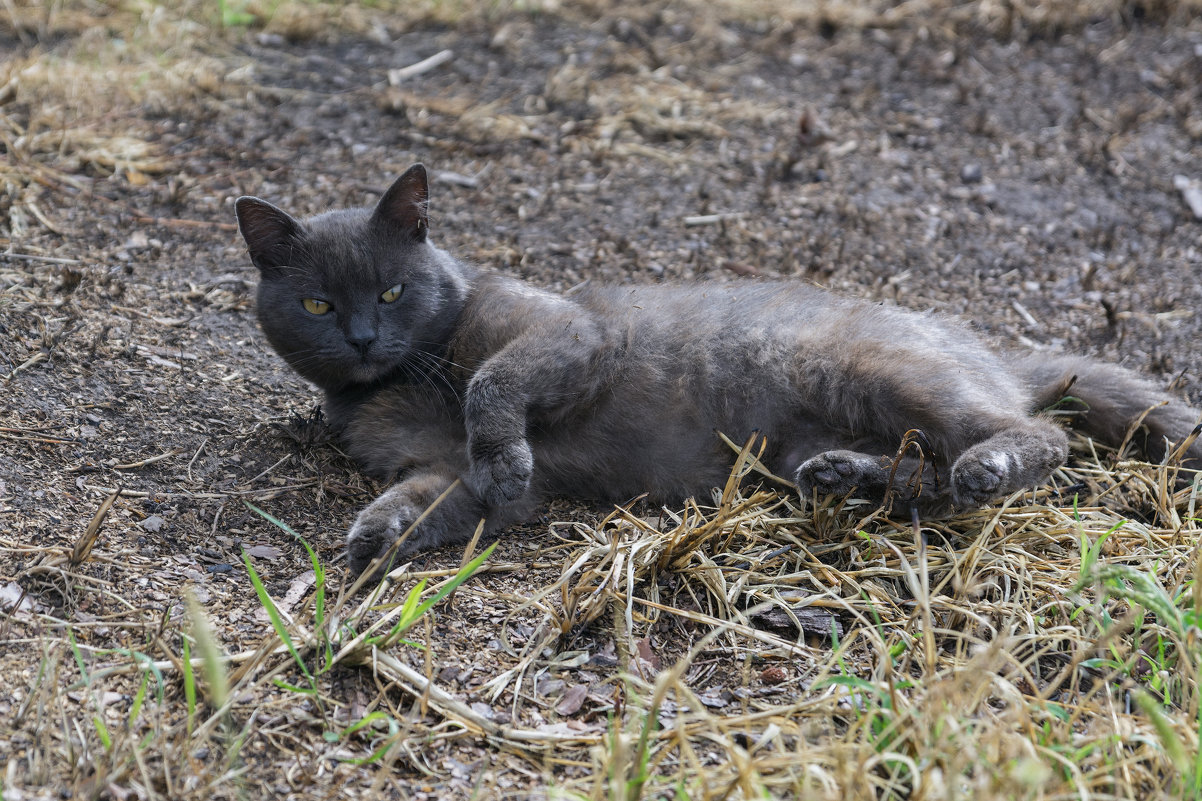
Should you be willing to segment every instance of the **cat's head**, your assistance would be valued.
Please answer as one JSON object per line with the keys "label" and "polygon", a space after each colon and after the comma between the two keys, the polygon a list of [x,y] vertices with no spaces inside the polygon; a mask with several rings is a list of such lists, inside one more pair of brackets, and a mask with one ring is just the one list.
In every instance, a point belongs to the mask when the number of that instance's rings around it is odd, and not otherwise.
{"label": "cat's head", "polygon": [[428,179],[423,165],[412,166],[389,189],[374,208],[336,210],[301,220],[256,197],[241,197],[235,202],[238,223],[253,262],[260,272],[257,306],[259,321],[270,343],[298,373],[329,392],[384,380],[407,371],[423,371],[446,343],[467,288],[461,267],[428,242]]}

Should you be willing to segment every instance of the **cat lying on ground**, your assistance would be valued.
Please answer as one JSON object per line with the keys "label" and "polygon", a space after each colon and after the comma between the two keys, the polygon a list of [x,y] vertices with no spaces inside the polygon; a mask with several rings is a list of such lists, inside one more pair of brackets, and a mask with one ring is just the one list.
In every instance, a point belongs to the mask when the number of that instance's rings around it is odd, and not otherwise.
{"label": "cat lying on ground", "polygon": [[[1064,430],[1037,413],[1069,393],[1085,405],[1076,423],[1098,439],[1117,445],[1144,411],[1142,444],[1149,459],[1160,459],[1191,432],[1201,414],[1128,370],[1079,357],[997,353],[956,321],[838,296],[798,282],[586,287],[566,298],[462,263],[429,242],[427,172],[417,164],[397,180],[373,209],[338,210],[300,221],[261,199],[241,197],[236,204],[239,226],[260,276],[257,312],[270,344],[301,375],[326,391],[325,410],[351,455],[372,475],[400,480],[359,514],[347,537],[351,571],[357,574],[386,552],[424,509],[457,480],[461,481],[394,553],[394,563],[434,546],[467,540],[483,517],[493,529],[526,519],[542,499],[555,496],[623,502],[646,492],[654,503],[677,504],[725,483],[733,455],[715,431],[741,444],[756,430],[767,439],[762,462],[777,474],[794,477],[802,494],[847,494],[911,504],[928,513],[976,506],[1045,480],[1068,456]],[[896,458],[903,436],[916,428],[923,452]],[[1184,454],[1187,466],[1202,467],[1202,442],[1195,441]]]}

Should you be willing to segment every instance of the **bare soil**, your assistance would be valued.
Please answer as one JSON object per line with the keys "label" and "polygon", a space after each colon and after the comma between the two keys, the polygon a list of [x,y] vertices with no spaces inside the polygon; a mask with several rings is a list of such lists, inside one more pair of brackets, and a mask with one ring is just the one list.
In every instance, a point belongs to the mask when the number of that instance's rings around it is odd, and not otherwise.
{"label": "bare soil", "polygon": [[[240,560],[248,547],[271,595],[282,600],[311,565],[299,545],[244,506],[247,499],[292,525],[341,578],[343,533],[356,512],[380,490],[340,454],[320,423],[318,395],[268,350],[251,308],[256,276],[233,225],[233,200],[255,194],[298,214],[368,203],[415,160],[432,168],[432,236],[463,259],[561,290],[583,282],[750,281],[769,276],[816,282],[851,294],[965,317],[1005,345],[1078,350],[1135,367],[1202,399],[1202,228],[1173,179],[1202,177],[1202,24],[1118,15],[1001,35],[987,26],[911,18],[880,27],[729,13],[672,2],[608,7],[600,14],[497,12],[456,21],[389,19],[366,32],[235,30],[206,46],[204,71],[190,92],[160,95],[94,118],[92,131],[124,130],[151,148],[141,161],[35,153],[27,180],[0,199],[0,586],[15,585],[38,610],[66,622],[96,659],[118,647],[157,653],[155,641],[182,618],[185,587],[205,606],[226,653],[255,649],[269,628]],[[610,510],[555,504],[531,524],[502,538],[493,561],[515,567],[483,576],[488,594],[464,593],[421,636],[430,651],[412,656],[465,701],[537,725],[512,697],[491,700],[480,684],[511,667],[537,618],[518,601],[555,579],[553,520],[597,520]],[[468,738],[434,744],[420,757],[397,759],[386,787],[393,797],[507,796],[534,786],[524,759]],[[40,737],[19,714],[43,662],[47,624],[14,614],[7,594],[0,629],[0,717],[17,723],[0,737],[0,751],[25,754]],[[331,785],[318,760],[295,764],[280,755],[320,729],[261,732],[246,747],[246,785],[275,798],[316,786],[329,795],[362,791],[375,779],[367,770]],[[0,23],[0,53],[44,60],[72,52],[81,33],[46,36]],[[605,626],[571,633],[562,649],[588,651],[595,679],[614,673]],[[379,690],[367,672],[346,671],[333,689],[353,714],[369,707]],[[736,659],[699,676],[696,688],[768,687]],[[43,100],[21,90],[1,110],[14,130],[36,133]],[[77,772],[67,786],[24,777],[28,798],[62,790],[123,797]],[[65,563],[102,503],[121,488],[83,565]],[[447,63],[392,85],[388,74],[446,49]],[[664,660],[688,647],[690,628],[657,628]],[[597,691],[570,718],[605,723]],[[425,567],[456,567],[461,552],[431,554]],[[9,168],[19,164],[20,142],[0,141]],[[565,782],[585,769],[562,764],[546,768]],[[550,721],[562,687],[552,687],[540,715]]]}

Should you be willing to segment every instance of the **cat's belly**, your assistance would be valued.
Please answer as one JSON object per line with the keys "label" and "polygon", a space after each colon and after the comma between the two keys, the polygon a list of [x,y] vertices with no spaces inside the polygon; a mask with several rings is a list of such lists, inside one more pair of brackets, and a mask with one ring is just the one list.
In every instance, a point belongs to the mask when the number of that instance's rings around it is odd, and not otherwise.
{"label": "cat's belly", "polygon": [[683,432],[683,436],[667,441],[662,431],[621,432],[585,426],[579,429],[545,433],[531,437],[535,459],[534,489],[544,496],[584,498],[616,502],[626,501],[645,493],[656,503],[677,503],[688,497],[708,494],[710,488],[724,484],[735,455],[714,435],[703,439],[694,432]]}
{"label": "cat's belly", "polygon": [[670,414],[633,416],[610,415],[594,409],[592,415],[552,425],[531,425],[528,433],[535,455],[534,490],[545,497],[571,497],[623,502],[645,493],[654,503],[676,504],[688,498],[708,499],[713,488],[725,486],[739,454],[724,442],[719,432],[741,447],[753,433],[768,439],[762,458],[766,468],[788,477],[802,460],[837,442],[829,433],[821,430],[808,431],[786,430],[780,425],[764,425],[764,421],[704,420]]}

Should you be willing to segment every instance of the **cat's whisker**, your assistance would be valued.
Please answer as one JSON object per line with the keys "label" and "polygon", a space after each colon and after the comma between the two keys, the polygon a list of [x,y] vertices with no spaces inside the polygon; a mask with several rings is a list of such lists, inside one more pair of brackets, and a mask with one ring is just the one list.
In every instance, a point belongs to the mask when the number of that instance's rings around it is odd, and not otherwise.
{"label": "cat's whisker", "polygon": [[[408,355],[415,357],[414,372],[427,385],[438,394],[441,395],[441,390],[434,382],[433,377],[437,377],[447,388],[452,395],[457,395],[454,385],[441,369],[436,359],[433,355],[420,350],[414,350]],[[420,369],[424,365],[427,369]]]}
{"label": "cat's whisker", "polygon": [[[460,364],[449,359],[444,355],[439,354],[429,351],[421,351],[427,356],[437,360],[441,363],[453,367],[466,371],[468,369]],[[440,343],[431,341],[417,340],[411,340],[412,344],[429,346],[437,348],[445,348],[445,343]]]}

